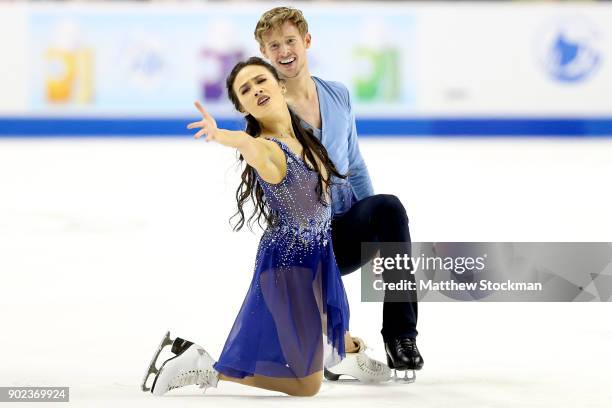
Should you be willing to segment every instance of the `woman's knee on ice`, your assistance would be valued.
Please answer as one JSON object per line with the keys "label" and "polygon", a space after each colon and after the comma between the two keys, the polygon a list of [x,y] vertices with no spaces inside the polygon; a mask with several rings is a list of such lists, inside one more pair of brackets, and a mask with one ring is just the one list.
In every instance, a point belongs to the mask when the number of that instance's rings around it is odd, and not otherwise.
{"label": "woman's knee on ice", "polygon": [[291,395],[297,396],[301,396],[308,397],[315,396],[319,391],[321,386],[321,382],[315,383],[316,382],[312,382],[307,384],[301,385],[299,389],[296,393]]}
{"label": "woman's knee on ice", "polygon": [[307,397],[316,395],[319,391],[322,383],[323,378],[322,373],[317,373],[312,375],[307,378],[300,380],[295,390],[293,390],[289,394],[293,396],[302,396]]}

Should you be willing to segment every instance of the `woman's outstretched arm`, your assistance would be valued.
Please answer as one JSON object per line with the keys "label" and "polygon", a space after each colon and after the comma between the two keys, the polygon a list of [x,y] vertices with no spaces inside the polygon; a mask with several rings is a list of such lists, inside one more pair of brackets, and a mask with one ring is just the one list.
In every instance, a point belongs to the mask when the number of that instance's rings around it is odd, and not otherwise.
{"label": "woman's outstretched arm", "polygon": [[262,138],[255,138],[242,131],[232,131],[218,128],[215,119],[204,109],[200,103],[196,101],[195,106],[202,115],[202,121],[193,122],[187,125],[187,129],[201,128],[194,136],[197,140],[204,135],[207,142],[214,141],[228,147],[232,147],[238,149],[248,164],[254,168],[265,181],[272,183],[278,183],[284,178],[286,171],[286,162],[284,158],[284,154],[274,143]]}

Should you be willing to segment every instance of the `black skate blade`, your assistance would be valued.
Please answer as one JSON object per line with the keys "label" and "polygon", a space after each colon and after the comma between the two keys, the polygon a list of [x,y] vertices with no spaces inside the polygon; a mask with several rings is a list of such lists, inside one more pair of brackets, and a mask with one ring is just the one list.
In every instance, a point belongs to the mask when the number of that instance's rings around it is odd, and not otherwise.
{"label": "black skate blade", "polygon": [[346,377],[348,378],[340,378],[336,380],[332,380],[326,379],[328,382],[332,382],[342,384],[370,384],[367,382],[363,382],[358,379],[350,377]]}
{"label": "black skate blade", "polygon": [[343,384],[362,384],[366,385],[379,384],[383,383],[388,382],[388,380],[384,381],[362,381],[357,378],[351,376],[346,374],[337,374],[333,373],[325,368],[324,371],[324,377],[326,382],[330,382]]}

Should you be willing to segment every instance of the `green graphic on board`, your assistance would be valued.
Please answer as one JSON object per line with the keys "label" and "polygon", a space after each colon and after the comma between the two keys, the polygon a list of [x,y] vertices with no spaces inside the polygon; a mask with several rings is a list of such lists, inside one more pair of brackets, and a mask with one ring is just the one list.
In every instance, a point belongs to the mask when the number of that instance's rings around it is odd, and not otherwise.
{"label": "green graphic on board", "polygon": [[354,77],[354,87],[356,99],[361,102],[394,102],[399,100],[400,94],[399,52],[397,48],[376,49],[363,47],[358,47],[353,52],[353,56],[358,65],[367,68]]}

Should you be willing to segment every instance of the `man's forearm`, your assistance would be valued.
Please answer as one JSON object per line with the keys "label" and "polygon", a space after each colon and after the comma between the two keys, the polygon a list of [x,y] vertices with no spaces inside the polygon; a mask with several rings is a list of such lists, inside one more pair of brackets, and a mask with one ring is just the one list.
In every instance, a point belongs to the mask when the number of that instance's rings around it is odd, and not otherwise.
{"label": "man's forearm", "polygon": [[362,161],[362,165],[355,168],[350,168],[349,181],[354,190],[358,200],[365,198],[374,194],[373,188],[367,167]]}

